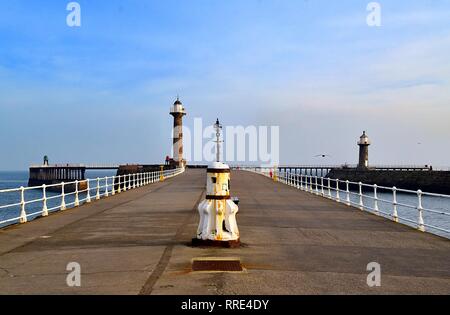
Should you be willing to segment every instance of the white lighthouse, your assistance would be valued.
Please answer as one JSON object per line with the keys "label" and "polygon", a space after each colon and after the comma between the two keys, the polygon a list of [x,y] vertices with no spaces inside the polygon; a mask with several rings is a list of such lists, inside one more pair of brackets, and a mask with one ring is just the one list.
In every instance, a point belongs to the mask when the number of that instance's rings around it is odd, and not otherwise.
{"label": "white lighthouse", "polygon": [[177,99],[171,108],[170,115],[174,116],[173,139],[173,162],[176,167],[184,167],[186,163],[183,157],[183,134],[182,130],[183,124],[183,118],[186,114],[185,108],[177,96]]}
{"label": "white lighthouse", "polygon": [[358,145],[360,147],[359,154],[359,161],[358,166],[357,168],[361,170],[367,170],[369,167],[369,147],[371,144],[371,142],[368,137],[365,131],[364,131],[359,140]]}

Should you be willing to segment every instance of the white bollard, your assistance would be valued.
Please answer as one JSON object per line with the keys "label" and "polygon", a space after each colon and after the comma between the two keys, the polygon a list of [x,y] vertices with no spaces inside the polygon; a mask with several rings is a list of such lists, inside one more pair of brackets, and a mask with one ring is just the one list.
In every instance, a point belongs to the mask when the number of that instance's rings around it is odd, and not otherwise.
{"label": "white bollard", "polygon": [[200,216],[200,221],[197,232],[197,236],[193,241],[193,245],[206,245],[232,247],[239,245],[240,240],[239,231],[236,220],[236,215],[238,211],[238,206],[231,200],[229,186],[230,188],[230,169],[228,165],[219,162],[215,162],[207,169],[207,194],[206,199],[199,204],[198,209]]}

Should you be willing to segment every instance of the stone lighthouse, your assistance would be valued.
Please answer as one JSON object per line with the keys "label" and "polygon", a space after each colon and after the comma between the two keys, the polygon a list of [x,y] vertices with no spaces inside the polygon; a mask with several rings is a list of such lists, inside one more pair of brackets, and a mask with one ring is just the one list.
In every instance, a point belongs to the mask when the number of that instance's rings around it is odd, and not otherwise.
{"label": "stone lighthouse", "polygon": [[185,167],[186,162],[183,158],[183,133],[182,129],[183,123],[183,117],[186,115],[185,108],[177,96],[177,99],[171,108],[170,115],[174,116],[173,139],[173,162],[174,166],[179,167]]}
{"label": "stone lighthouse", "polygon": [[364,131],[360,138],[360,142],[359,140],[358,145],[360,147],[359,152],[359,161],[357,169],[362,170],[368,170],[369,166],[369,156],[368,149],[371,143],[365,131]]}

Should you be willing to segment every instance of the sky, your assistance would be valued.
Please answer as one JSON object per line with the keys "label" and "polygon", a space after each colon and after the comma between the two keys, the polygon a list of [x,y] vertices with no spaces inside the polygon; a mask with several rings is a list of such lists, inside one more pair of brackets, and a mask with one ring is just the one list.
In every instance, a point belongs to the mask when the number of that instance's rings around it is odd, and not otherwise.
{"label": "sky", "polygon": [[[280,164],[328,164],[357,163],[358,154],[357,141],[364,129],[373,143],[370,149],[370,164],[426,164],[450,166],[450,0],[378,0],[381,7],[381,27],[369,27],[366,22],[368,1],[354,0],[333,1],[325,0],[171,0],[167,1],[121,0],[77,1],[81,8],[81,27],[69,27],[66,22],[68,1],[58,0],[40,1],[0,0],[0,170],[24,170],[31,164],[40,163],[44,155],[48,155],[51,163],[160,163],[171,150],[171,119],[168,111],[179,93],[188,113],[184,123],[192,129],[194,118],[203,118],[204,125],[214,123],[218,116],[224,126],[280,126]],[[332,155],[325,158],[315,158],[319,154]]]}

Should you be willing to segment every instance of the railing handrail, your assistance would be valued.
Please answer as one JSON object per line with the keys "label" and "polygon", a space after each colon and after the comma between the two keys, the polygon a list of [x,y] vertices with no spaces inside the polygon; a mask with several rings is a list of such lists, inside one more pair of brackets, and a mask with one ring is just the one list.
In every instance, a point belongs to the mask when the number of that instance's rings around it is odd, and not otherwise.
{"label": "railing handrail", "polygon": [[[0,220],[0,224],[1,228],[18,223],[26,223],[30,217],[36,215],[47,216],[50,211],[59,210],[63,211],[69,208],[77,207],[82,204],[91,202],[91,194],[94,191],[92,198],[99,199],[103,197],[107,197],[132,189],[148,185],[157,182],[163,181],[167,178],[171,178],[184,172],[186,168],[177,168],[168,170],[148,172],[139,172],[121,175],[108,176],[63,182],[48,185],[44,184],[39,186],[23,187],[0,190],[0,194],[9,193],[20,193],[20,201],[4,205],[0,204],[0,210],[16,207],[20,207],[20,215],[16,217]],[[42,190],[42,197],[29,200],[26,201],[25,192],[32,190]],[[27,213],[26,205],[42,202],[42,210],[36,211],[32,213]],[[61,189],[61,193],[53,196],[47,196],[48,188],[56,188]],[[47,201],[61,198],[61,203],[54,207],[49,209]],[[67,202],[66,196],[74,196],[75,201]],[[74,191],[68,192],[67,187],[75,188]],[[80,199],[81,193],[87,193],[84,198]],[[82,185],[86,184],[86,188],[82,189]],[[95,186],[90,184],[95,182]]]}
{"label": "railing handrail", "polygon": [[[410,165],[406,164],[402,165],[388,164],[374,164],[369,166],[370,169],[380,170],[385,169],[392,169],[390,170],[399,169],[404,169],[425,170],[446,171],[450,171],[450,166],[437,166],[422,164],[412,164]],[[285,168],[298,169],[302,168],[311,169],[337,169],[348,168],[352,169],[357,168],[358,164],[349,164],[345,163],[343,164],[306,164],[302,165],[288,164],[282,164],[275,166],[281,169]],[[241,167],[260,168],[268,168],[264,166],[245,165],[247,166],[236,165],[232,165],[233,168]]]}
{"label": "railing handrail", "polygon": [[[450,239],[450,230],[444,227],[427,224],[424,220],[423,212],[447,216],[450,217],[450,212],[437,209],[431,209],[423,206],[423,197],[436,197],[445,198],[450,200],[450,195],[425,192],[421,191],[420,189],[416,191],[392,187],[379,186],[375,184],[365,184],[365,183],[304,174],[300,174],[281,171],[277,168],[244,167],[239,167],[240,170],[254,172],[271,178],[275,181],[324,197],[358,208],[364,211],[368,211],[378,215],[382,214],[393,221],[403,223],[402,221],[415,224],[418,230],[425,232],[437,231],[446,233],[445,237]],[[399,216],[398,207],[417,211],[417,220],[415,221],[405,217]],[[409,194],[417,198],[415,204],[410,204],[398,201],[398,193]],[[392,193],[392,200],[379,198],[380,189]],[[392,213],[380,211],[379,203],[391,204]],[[375,206],[371,207],[363,200],[367,199],[372,200]],[[373,190],[373,196],[363,193],[369,189]],[[349,190],[350,185],[359,188],[356,190]],[[357,201],[352,201],[350,196],[356,197]],[[345,189],[340,188],[345,186]]]}

